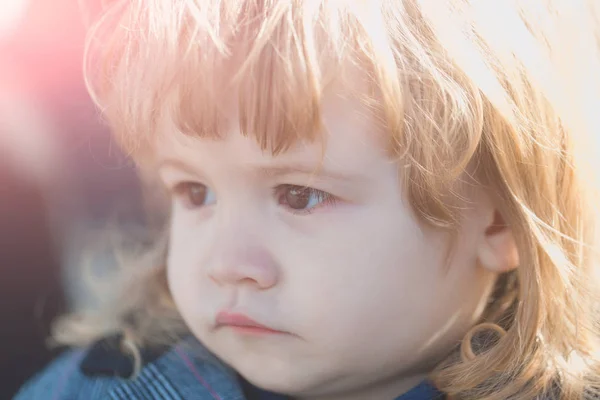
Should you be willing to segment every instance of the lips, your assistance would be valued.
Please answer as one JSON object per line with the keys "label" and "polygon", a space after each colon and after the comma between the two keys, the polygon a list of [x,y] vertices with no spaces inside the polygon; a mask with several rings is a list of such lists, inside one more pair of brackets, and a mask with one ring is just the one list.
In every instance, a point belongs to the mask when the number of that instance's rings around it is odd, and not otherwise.
{"label": "lips", "polygon": [[284,334],[285,332],[276,330],[260,323],[243,314],[225,311],[224,311],[217,314],[216,321],[216,327],[218,328],[227,327],[232,328],[239,332],[245,333],[266,334]]}

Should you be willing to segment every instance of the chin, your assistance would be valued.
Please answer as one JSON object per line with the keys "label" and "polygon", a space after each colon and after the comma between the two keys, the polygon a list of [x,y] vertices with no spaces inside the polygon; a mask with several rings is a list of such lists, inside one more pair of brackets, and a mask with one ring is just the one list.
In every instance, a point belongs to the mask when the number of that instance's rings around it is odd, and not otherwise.
{"label": "chin", "polygon": [[315,384],[311,374],[304,374],[298,370],[292,370],[281,368],[275,368],[262,364],[260,369],[255,367],[246,369],[240,368],[235,368],[242,377],[255,386],[268,391],[290,396],[296,396],[309,393],[314,388]]}

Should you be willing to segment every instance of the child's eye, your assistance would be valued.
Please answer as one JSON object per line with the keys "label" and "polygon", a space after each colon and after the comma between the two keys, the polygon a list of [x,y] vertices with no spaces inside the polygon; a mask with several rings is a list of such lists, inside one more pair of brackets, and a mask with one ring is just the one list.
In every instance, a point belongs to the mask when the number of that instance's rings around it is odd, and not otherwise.
{"label": "child's eye", "polygon": [[309,213],[314,209],[322,205],[335,203],[336,199],[334,196],[322,191],[308,187],[292,185],[283,185],[277,188],[278,203],[297,213]]}
{"label": "child's eye", "polygon": [[200,183],[192,182],[184,182],[176,185],[174,191],[175,196],[182,201],[187,208],[197,208],[206,206],[215,203],[216,199],[213,191],[208,188],[207,186]]}

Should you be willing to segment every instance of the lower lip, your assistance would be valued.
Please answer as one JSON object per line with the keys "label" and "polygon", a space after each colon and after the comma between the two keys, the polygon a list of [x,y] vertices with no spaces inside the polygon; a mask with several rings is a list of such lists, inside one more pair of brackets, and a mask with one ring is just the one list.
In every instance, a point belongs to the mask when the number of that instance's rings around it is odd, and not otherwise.
{"label": "lower lip", "polygon": [[282,335],[286,333],[284,332],[278,331],[267,328],[261,327],[250,326],[230,325],[224,325],[223,327],[229,328],[236,332],[241,334],[254,335]]}

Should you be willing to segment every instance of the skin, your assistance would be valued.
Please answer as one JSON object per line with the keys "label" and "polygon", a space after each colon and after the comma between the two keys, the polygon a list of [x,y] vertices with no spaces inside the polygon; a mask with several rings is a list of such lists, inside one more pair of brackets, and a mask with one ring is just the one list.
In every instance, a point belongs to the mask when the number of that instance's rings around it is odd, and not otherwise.
{"label": "skin", "polygon": [[[256,386],[302,399],[394,399],[418,383],[460,340],[479,318],[498,273],[516,266],[510,231],[490,229],[496,211],[485,191],[475,188],[464,194],[469,201],[463,207],[462,223],[450,259],[446,258],[451,236],[426,226],[417,219],[406,199],[397,165],[388,159],[379,128],[355,100],[334,94],[323,105],[327,144],[322,170],[318,168],[323,155],[319,144],[300,143],[276,158],[261,150],[253,138],[242,136],[233,122],[222,139],[190,139],[176,133],[162,136],[156,151],[159,175],[173,194],[172,222],[168,264],[168,280],[176,305],[192,333],[220,358]],[[251,333],[215,323],[220,311],[239,312],[283,334]],[[310,186],[321,193],[282,185]]]}

